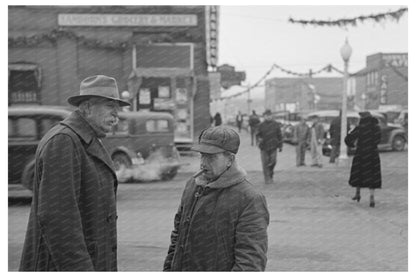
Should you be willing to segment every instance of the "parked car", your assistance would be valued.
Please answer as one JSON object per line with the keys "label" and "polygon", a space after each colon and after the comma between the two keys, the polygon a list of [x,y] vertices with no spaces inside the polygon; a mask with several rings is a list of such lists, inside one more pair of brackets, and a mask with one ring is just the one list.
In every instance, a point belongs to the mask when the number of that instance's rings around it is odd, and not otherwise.
{"label": "parked car", "polygon": [[35,106],[29,105],[25,106],[10,106],[8,109],[8,183],[12,185],[15,184],[20,184],[32,190],[33,173],[35,162],[35,153],[39,142],[49,129],[68,116],[71,112],[71,108],[60,106],[43,106],[39,105]]}
{"label": "parked car", "polygon": [[[132,174],[150,176],[164,180],[173,179],[181,165],[179,155],[174,145],[174,119],[169,113],[149,112],[119,112],[120,119],[119,123],[114,129],[103,141],[114,162],[117,176],[120,177],[119,181],[127,181],[125,174],[126,169],[130,169]],[[9,106],[8,111],[8,183],[12,185],[22,185],[29,189],[32,189],[35,161],[35,153],[40,140],[48,130],[68,116],[73,109],[64,106],[26,105],[24,106]]]}
{"label": "parked car", "polygon": [[133,180],[143,180],[143,181],[160,179],[167,180],[174,178],[181,165],[180,160],[180,156],[175,146],[174,139],[174,118],[170,113],[162,112],[119,112],[119,123],[114,127],[112,132],[102,141],[113,159],[118,179],[122,182]]}
{"label": "parked car", "polygon": [[395,122],[396,124],[400,124],[405,130],[407,136],[408,134],[408,110],[406,109],[404,110],[402,110],[399,115]]}
{"label": "parked car", "polygon": [[273,113],[273,117],[274,119],[282,124],[282,131],[283,141],[287,143],[293,143],[294,133],[294,127],[300,122],[301,116],[305,116],[303,112],[278,111],[278,112]]}
{"label": "parked car", "polygon": [[[375,111],[371,111],[371,113],[374,117],[378,119],[381,130],[381,140],[378,146],[379,150],[384,150],[403,151],[407,142],[407,136],[404,128],[397,124],[388,123],[385,115],[381,112]],[[331,151],[332,147],[330,143],[330,139],[329,130],[330,122],[339,115],[339,111],[335,110],[330,110],[326,111],[321,111],[312,113],[308,115],[308,119],[312,114],[317,114],[324,126],[325,132],[325,139],[322,152],[326,156],[330,156]],[[360,118],[358,112],[349,111],[347,114],[347,120],[351,128],[347,131],[351,131],[354,127],[358,125]],[[352,156],[355,152],[355,148],[348,148],[347,153]]]}

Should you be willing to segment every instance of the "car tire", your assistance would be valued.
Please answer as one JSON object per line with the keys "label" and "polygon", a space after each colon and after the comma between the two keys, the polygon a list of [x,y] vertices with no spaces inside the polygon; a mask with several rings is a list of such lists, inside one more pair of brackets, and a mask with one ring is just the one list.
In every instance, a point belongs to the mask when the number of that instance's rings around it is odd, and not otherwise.
{"label": "car tire", "polygon": [[393,139],[392,143],[392,147],[393,151],[403,151],[405,147],[405,141],[404,137],[400,136],[401,135],[396,135]]}
{"label": "car tire", "polygon": [[122,169],[123,168],[128,168],[133,164],[129,156],[123,153],[117,153],[113,155],[112,158],[116,172]]}
{"label": "car tire", "polygon": [[176,175],[178,171],[178,168],[173,168],[166,172],[163,172],[161,175],[161,180],[166,181],[173,179]]}
{"label": "car tire", "polygon": [[32,191],[33,189],[33,185],[35,173],[35,160],[33,160],[29,162],[25,167],[22,174],[22,185],[26,188]]}

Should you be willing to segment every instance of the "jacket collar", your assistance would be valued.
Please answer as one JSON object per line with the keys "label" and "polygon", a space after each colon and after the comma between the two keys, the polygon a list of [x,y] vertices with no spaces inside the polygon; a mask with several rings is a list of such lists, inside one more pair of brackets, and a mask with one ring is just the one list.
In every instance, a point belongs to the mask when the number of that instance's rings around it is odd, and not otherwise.
{"label": "jacket collar", "polygon": [[219,178],[212,182],[207,184],[206,186],[211,188],[214,189],[226,188],[234,185],[240,183],[246,179],[246,171],[242,168],[235,162],[234,162],[231,167],[222,174]]}
{"label": "jacket collar", "polygon": [[114,175],[114,168],[113,163],[107,151],[100,141],[99,136],[100,136],[94,129],[86,120],[80,113],[79,111],[74,111],[70,116],[61,122],[62,125],[66,126],[74,131],[86,144],[86,148],[87,152],[101,160],[112,170]]}
{"label": "jacket collar", "polygon": [[85,143],[90,144],[93,138],[97,136],[92,127],[80,113],[79,111],[74,111],[70,116],[61,122],[61,124],[66,126],[73,130]]}

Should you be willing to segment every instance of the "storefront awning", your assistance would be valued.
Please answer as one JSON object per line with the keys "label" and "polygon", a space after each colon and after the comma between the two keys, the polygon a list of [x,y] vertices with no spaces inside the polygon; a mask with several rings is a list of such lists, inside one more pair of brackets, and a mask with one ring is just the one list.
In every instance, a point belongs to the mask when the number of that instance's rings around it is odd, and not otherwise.
{"label": "storefront awning", "polygon": [[188,68],[137,68],[130,74],[129,78],[131,78],[135,76],[138,77],[175,77],[179,76],[192,77],[193,75],[193,70]]}

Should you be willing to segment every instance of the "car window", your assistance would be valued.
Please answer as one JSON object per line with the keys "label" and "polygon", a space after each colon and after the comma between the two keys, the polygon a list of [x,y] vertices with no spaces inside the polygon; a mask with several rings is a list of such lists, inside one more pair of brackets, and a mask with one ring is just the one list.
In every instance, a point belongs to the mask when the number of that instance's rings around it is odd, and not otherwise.
{"label": "car window", "polygon": [[128,120],[126,119],[122,119],[120,118],[117,125],[113,126],[113,130],[112,134],[115,135],[127,135],[129,132],[128,124]]}
{"label": "car window", "polygon": [[156,120],[147,120],[146,123],[146,131],[149,132],[169,132],[169,124],[168,120],[160,119]]}
{"label": "car window", "polygon": [[380,117],[376,117],[378,121],[380,127],[382,128],[386,126],[387,124],[386,125],[386,120],[385,119]]}
{"label": "car window", "polygon": [[58,118],[53,118],[55,119],[49,118],[42,118],[40,124],[41,122],[41,128],[40,133],[41,137],[43,137],[49,129],[50,129],[60,121]]}
{"label": "car window", "polygon": [[29,118],[17,118],[15,119],[9,119],[9,138],[16,140],[36,140],[37,138],[36,122],[35,119]]}

